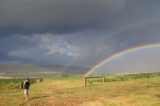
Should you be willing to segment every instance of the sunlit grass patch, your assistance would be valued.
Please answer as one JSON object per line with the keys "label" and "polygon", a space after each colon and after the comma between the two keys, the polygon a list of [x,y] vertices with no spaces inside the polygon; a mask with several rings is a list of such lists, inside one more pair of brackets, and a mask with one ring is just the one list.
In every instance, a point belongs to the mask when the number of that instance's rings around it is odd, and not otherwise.
{"label": "sunlit grass patch", "polygon": [[[159,106],[160,102],[160,77],[146,79],[146,78],[142,79],[132,80],[120,81],[106,82],[102,84],[95,84],[88,86],[84,86],[84,81],[83,77],[74,78],[73,75],[70,79],[69,76],[65,79],[57,78],[58,79],[47,78],[42,81],[44,82],[40,82],[32,84],[31,83],[30,92],[30,100],[27,102],[24,101],[24,97],[23,90],[20,89],[16,91],[12,90],[1,91],[0,96],[0,106],[53,106]],[[12,102],[8,102],[12,100],[14,101]]]}

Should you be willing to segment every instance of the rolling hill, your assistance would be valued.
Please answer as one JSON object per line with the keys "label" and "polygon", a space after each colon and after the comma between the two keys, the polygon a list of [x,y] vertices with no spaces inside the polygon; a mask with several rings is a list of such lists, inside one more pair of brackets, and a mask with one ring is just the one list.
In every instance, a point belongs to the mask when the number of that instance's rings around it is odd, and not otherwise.
{"label": "rolling hill", "polygon": [[88,68],[81,67],[71,66],[55,65],[41,65],[25,64],[0,64],[0,73],[9,74],[23,74],[21,75],[27,74],[31,75],[38,74],[72,74],[70,75],[75,74],[81,74],[85,73],[88,69]]}

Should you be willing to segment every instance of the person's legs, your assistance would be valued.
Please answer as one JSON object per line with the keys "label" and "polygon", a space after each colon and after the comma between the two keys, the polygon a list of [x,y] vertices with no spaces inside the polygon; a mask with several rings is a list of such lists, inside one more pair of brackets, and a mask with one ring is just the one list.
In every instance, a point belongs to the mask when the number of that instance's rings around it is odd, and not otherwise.
{"label": "person's legs", "polygon": [[29,98],[29,90],[27,89],[24,90],[25,100],[28,100]]}
{"label": "person's legs", "polygon": [[27,88],[27,94],[26,92],[27,96],[27,101],[29,98],[29,90]]}

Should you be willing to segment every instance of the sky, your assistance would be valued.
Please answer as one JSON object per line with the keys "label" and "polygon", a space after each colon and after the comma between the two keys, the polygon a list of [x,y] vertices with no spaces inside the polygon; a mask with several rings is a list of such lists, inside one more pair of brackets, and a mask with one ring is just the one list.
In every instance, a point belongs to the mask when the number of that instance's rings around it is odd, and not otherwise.
{"label": "sky", "polygon": [[156,45],[150,45],[143,47],[143,46],[132,48],[122,52],[115,54],[109,58],[106,59],[102,62],[94,67],[85,74],[86,75],[99,75],[106,74],[111,73],[109,74],[118,73],[136,73],[153,72],[159,72],[160,68],[160,64],[159,66],[160,60],[160,56],[159,58],[160,50],[160,43],[159,45],[155,44]]}
{"label": "sky", "polygon": [[145,44],[160,43],[160,5],[160,0],[0,0],[0,63],[2,64],[6,63],[29,64],[54,65],[68,65],[81,66],[88,67],[93,66],[111,55],[117,52],[121,52],[126,49]]}

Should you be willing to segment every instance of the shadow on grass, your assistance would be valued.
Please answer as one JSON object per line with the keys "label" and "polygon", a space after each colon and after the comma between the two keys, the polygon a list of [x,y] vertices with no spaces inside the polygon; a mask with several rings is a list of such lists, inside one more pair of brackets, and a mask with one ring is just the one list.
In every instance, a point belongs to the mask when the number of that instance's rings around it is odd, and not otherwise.
{"label": "shadow on grass", "polygon": [[50,97],[48,96],[38,96],[30,98],[30,100],[38,99],[43,98]]}

